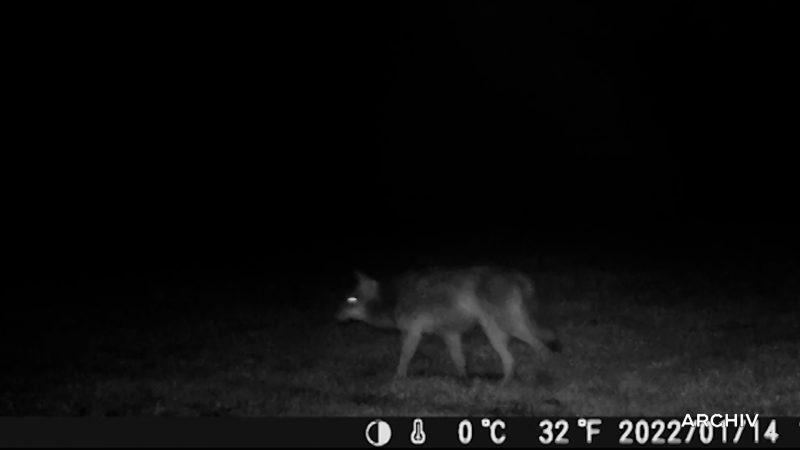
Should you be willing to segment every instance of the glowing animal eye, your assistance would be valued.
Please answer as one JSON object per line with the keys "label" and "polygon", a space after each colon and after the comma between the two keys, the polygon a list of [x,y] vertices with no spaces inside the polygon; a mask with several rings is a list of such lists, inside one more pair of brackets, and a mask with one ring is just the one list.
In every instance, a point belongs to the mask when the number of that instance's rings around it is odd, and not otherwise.
{"label": "glowing animal eye", "polygon": [[347,300],[348,303],[353,304],[359,301],[358,300],[356,297],[348,297]]}

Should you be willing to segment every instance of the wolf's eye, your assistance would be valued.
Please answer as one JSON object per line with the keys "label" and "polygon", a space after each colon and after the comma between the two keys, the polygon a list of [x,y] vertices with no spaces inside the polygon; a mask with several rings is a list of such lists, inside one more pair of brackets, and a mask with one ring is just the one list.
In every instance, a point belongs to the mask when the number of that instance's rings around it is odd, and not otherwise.
{"label": "wolf's eye", "polygon": [[354,304],[358,302],[358,299],[356,297],[352,297],[352,296],[347,298],[347,302],[350,304]]}

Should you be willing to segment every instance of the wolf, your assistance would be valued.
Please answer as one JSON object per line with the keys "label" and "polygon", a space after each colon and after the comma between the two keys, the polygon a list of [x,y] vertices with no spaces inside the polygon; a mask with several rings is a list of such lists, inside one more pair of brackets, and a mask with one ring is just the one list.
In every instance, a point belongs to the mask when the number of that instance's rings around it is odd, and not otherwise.
{"label": "wolf", "polygon": [[449,269],[437,268],[408,272],[382,283],[359,271],[355,272],[357,284],[335,316],[340,321],[358,320],[377,327],[400,329],[403,337],[400,357],[395,375],[398,379],[406,377],[408,366],[424,334],[437,334],[442,337],[460,377],[467,377],[466,364],[462,347],[462,335],[475,326],[481,326],[502,362],[503,374],[502,385],[513,379],[514,358],[508,347],[510,337],[518,338],[536,351],[542,361],[549,359],[552,351],[559,351],[560,345],[552,332],[539,328],[529,314],[527,305],[533,303],[535,294],[533,281],[526,275],[516,270],[505,270],[489,266],[474,266],[469,268]]}

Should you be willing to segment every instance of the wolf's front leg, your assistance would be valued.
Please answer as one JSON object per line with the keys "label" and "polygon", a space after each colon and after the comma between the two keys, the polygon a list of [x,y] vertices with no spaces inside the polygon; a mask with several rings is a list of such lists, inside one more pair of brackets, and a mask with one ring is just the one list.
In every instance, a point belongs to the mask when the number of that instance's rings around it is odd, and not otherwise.
{"label": "wolf's front leg", "polygon": [[407,373],[408,364],[409,364],[415,352],[421,338],[422,333],[418,330],[408,330],[403,332],[403,340],[400,359],[395,376],[397,378],[405,378]]}
{"label": "wolf's front leg", "polygon": [[447,333],[442,335],[446,343],[452,360],[456,367],[459,377],[465,378],[467,377],[466,366],[466,362],[463,353],[461,335],[456,332],[452,333]]}

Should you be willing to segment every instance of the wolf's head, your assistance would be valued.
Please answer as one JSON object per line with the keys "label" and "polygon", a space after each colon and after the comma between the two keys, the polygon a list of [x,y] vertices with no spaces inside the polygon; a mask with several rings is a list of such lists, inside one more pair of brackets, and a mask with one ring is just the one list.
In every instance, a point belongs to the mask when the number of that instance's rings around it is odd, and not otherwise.
{"label": "wolf's head", "polygon": [[346,299],[336,316],[337,320],[344,321],[351,320],[370,321],[370,306],[379,301],[380,287],[377,281],[369,277],[360,271],[356,271],[355,274],[357,281],[356,287],[354,289]]}

